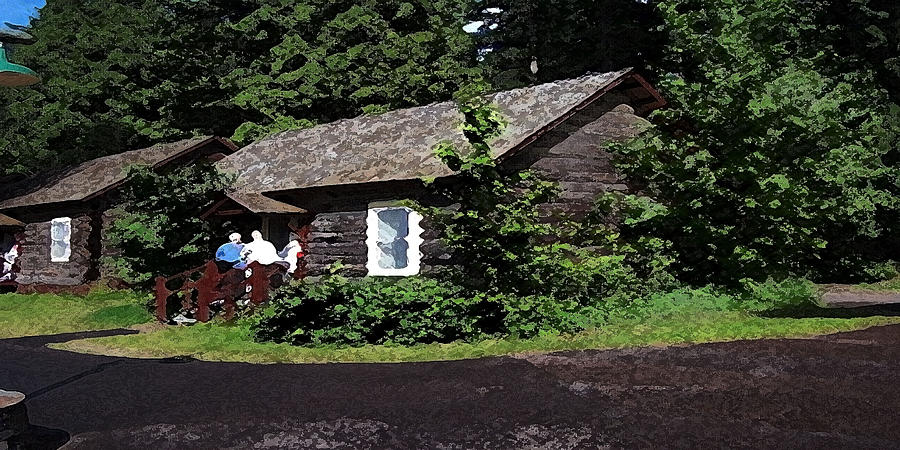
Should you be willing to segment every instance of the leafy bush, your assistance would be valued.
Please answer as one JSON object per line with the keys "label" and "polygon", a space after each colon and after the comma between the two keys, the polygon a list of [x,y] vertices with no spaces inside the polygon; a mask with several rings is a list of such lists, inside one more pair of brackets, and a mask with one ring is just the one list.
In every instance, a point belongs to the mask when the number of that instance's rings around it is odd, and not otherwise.
{"label": "leafy bush", "polygon": [[665,292],[656,292],[639,301],[635,302],[633,306],[625,310],[623,319],[633,317],[642,318],[675,316],[689,314],[694,314],[701,311],[705,312],[736,311],[746,309],[741,299],[732,294],[712,286],[706,286],[698,288],[682,288]]}
{"label": "leafy bush", "polygon": [[349,279],[336,275],[331,275],[314,282],[295,282],[276,291],[269,306],[254,318],[253,330],[256,340],[282,342],[303,346],[336,345],[444,343],[493,336],[531,337],[543,332],[571,333],[602,324],[607,313],[600,307],[580,305],[577,301],[563,297],[533,295],[527,296],[473,292],[447,281],[421,277],[395,279],[381,278]]}
{"label": "leafy bush", "polygon": [[750,311],[760,313],[798,312],[821,308],[820,293],[815,284],[807,280],[799,279],[789,279],[781,281],[775,281],[771,279],[764,282],[755,282],[751,280],[743,280],[743,307]]}
{"label": "leafy bush", "polygon": [[211,165],[193,165],[161,175],[146,166],[136,166],[129,169],[126,182],[122,189],[122,206],[114,211],[115,219],[108,232],[106,246],[117,250],[116,254],[105,257],[103,262],[119,278],[129,283],[136,284],[146,283],[158,275],[172,275],[200,265],[209,259],[215,244],[212,239],[216,230],[211,222],[198,217],[198,212],[209,208],[216,199],[216,195],[226,189],[231,183],[231,178],[220,173]]}
{"label": "leafy bush", "polygon": [[396,279],[377,278],[349,279],[333,274],[313,283],[296,282],[283,287],[274,293],[270,306],[257,317],[253,330],[257,340],[283,342],[295,345],[312,345],[337,344],[345,345],[372,344],[404,344],[443,342],[470,339],[484,334],[484,330],[496,327],[499,309],[484,296],[468,296],[461,287],[431,279],[415,277]]}

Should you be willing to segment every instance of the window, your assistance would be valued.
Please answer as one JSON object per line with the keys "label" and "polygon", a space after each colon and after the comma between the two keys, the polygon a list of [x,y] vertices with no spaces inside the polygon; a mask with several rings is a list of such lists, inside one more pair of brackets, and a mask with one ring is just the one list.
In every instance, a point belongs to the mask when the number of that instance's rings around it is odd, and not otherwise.
{"label": "window", "polygon": [[70,243],[71,235],[71,218],[59,218],[51,220],[51,262],[68,262],[71,255],[71,247]]}
{"label": "window", "polygon": [[367,267],[369,276],[412,276],[419,273],[421,256],[420,251],[422,229],[420,224],[422,216],[409,208],[401,207],[373,207],[368,210],[367,225],[367,236],[368,258]]}

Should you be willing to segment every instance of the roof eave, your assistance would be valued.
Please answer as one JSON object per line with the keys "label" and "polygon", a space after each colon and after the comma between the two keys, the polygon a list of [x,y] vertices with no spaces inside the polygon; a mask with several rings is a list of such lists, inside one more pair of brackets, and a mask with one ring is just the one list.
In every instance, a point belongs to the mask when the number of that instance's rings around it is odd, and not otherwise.
{"label": "roof eave", "polygon": [[[211,136],[167,158],[152,165],[153,170],[159,169],[164,166],[209,144],[215,142],[224,146],[233,152],[237,150],[237,146],[230,141],[216,136]],[[126,181],[126,177],[123,176],[120,180],[96,192],[81,199],[80,201],[85,202],[104,195],[118,188]]]}
{"label": "roof eave", "polygon": [[10,227],[21,228],[25,226],[25,223],[18,220],[14,218],[4,214],[0,214],[0,227]]}
{"label": "roof eave", "polygon": [[252,213],[257,214],[305,214],[310,212],[305,209],[285,203],[267,196],[262,193],[243,193],[247,195],[257,195],[265,198],[266,201],[272,204],[285,205],[278,209],[261,207],[241,195],[242,193],[226,193],[227,198],[232,200]]}

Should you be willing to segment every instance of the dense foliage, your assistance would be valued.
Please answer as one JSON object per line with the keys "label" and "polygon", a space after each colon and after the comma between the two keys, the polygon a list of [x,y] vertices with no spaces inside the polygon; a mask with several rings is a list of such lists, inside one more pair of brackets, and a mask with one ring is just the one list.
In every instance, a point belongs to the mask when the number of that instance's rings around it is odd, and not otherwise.
{"label": "dense foliage", "polygon": [[414,206],[429,220],[429,224],[439,235],[456,264],[447,271],[456,282],[478,292],[550,297],[571,300],[585,308],[604,299],[629,297],[645,285],[659,281],[664,271],[645,271],[640,278],[627,257],[627,249],[618,247],[614,229],[603,223],[603,214],[577,221],[556,214],[548,205],[558,198],[559,190],[556,184],[541,179],[531,171],[507,171],[498,167],[492,155],[490,140],[499,135],[504,125],[503,120],[493,108],[476,96],[462,99],[461,108],[467,119],[464,128],[469,144],[468,148],[457,148],[450,144],[439,145],[435,153],[455,174],[453,178],[430,184],[430,198],[450,207],[418,204]]}
{"label": "dense foliage", "polygon": [[240,123],[240,117],[227,102],[228,96],[218,85],[218,79],[227,74],[240,58],[229,49],[231,39],[215,32],[221,19],[241,14],[240,8],[230,3],[226,12],[212,0],[189,1],[99,0],[71,1],[51,1],[40,10],[40,18],[33,21],[30,32],[39,39],[36,44],[17,48],[16,59],[39,73],[42,83],[25,89],[0,89],[0,157],[4,162],[0,175],[15,173],[32,175],[46,169],[62,167],[96,157],[198,134],[230,135]]}
{"label": "dense foliage", "polygon": [[295,283],[279,289],[275,295],[275,299],[257,320],[253,328],[257,339],[264,341],[286,342],[295,345],[352,344],[399,344],[403,345],[471,339],[482,335],[484,330],[490,327],[486,322],[493,314],[485,315],[486,309],[492,309],[485,298],[471,295],[459,287],[433,279],[413,277],[392,280],[373,278],[350,280],[336,274],[315,283]]}
{"label": "dense foliage", "polygon": [[[682,274],[693,282],[729,283],[744,278],[803,276],[825,281],[851,281],[884,274],[887,261],[900,255],[900,107],[890,99],[889,84],[874,48],[896,47],[896,40],[887,43],[873,18],[865,32],[834,19],[835,12],[850,8],[847,18],[873,14],[865,2],[733,0],[726,7],[713,0],[669,0],[659,4],[669,33],[668,62],[674,73],[659,82],[672,107],[655,114],[658,127],[632,144],[618,149],[623,156],[621,167],[650,196],[664,205],[654,217],[625,227],[631,237],[657,236],[672,242]],[[846,43],[847,36],[869,37],[863,42]]]}
{"label": "dense foliage", "polygon": [[231,96],[231,101],[248,120],[235,133],[235,140],[245,142],[273,132],[356,116],[366,112],[377,112],[449,99],[460,86],[478,76],[472,39],[463,30],[467,0],[310,0],[287,2],[255,0],[256,10],[230,26],[246,43],[254,58],[249,64],[235,68],[223,81]]}
{"label": "dense foliage", "polygon": [[228,234],[219,230],[209,221],[199,217],[199,213],[211,207],[218,195],[230,186],[231,177],[221,174],[211,165],[196,164],[163,174],[158,173],[145,166],[135,166],[129,169],[127,180],[122,189],[122,205],[113,211],[114,220],[107,234],[109,241],[105,243],[107,248],[117,249],[118,253],[104,258],[104,262],[118,278],[133,284],[146,283],[158,275],[172,275],[201,265],[208,261],[218,242],[212,240]]}
{"label": "dense foliage", "polygon": [[[663,35],[658,28],[662,23],[652,3],[629,0],[483,0],[476,2],[470,18],[482,25],[475,34],[486,75],[496,89],[507,89],[540,82],[547,82],[580,76],[590,71],[607,72],[632,67],[643,69],[657,65],[662,55]],[[532,73],[532,61],[536,63],[537,73]]]}
{"label": "dense foliage", "polygon": [[48,1],[30,30],[38,39],[36,45],[19,47],[15,59],[39,72],[43,82],[27,89],[0,90],[0,159],[4,160],[0,174],[33,174],[91,158],[193,135],[212,134],[235,138],[240,144],[274,131],[332,121],[370,112],[449,99],[462,82],[478,76],[472,40],[463,30],[466,0],[408,1],[345,0],[339,1],[312,0],[285,2],[269,0],[100,0],[72,1]]}

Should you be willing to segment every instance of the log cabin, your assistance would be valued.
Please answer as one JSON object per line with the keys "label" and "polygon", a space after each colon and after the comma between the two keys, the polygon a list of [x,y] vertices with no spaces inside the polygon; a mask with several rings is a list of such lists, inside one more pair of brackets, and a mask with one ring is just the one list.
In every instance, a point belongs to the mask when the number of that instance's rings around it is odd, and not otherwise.
{"label": "log cabin", "polygon": [[[303,241],[305,275],[323,275],[333,263],[340,261],[352,276],[409,276],[425,273],[449,260],[434,231],[430,230],[420,214],[398,203],[408,198],[426,202],[424,179],[452,179],[454,174],[434,154],[435,146],[447,141],[464,150],[469,145],[462,128],[465,118],[453,101],[371,115],[280,133],[253,143],[239,150],[228,140],[216,137],[201,137],[95,159],[53,177],[39,179],[0,201],[0,229],[4,244],[19,243],[21,248],[15,281],[20,291],[83,287],[105,276],[100,258],[116,250],[104,246],[104,233],[118,200],[116,194],[130,165],[146,164],[160,170],[202,160],[213,160],[220,170],[236,176],[235,186],[208,210],[196,213],[207,220],[227,220],[253,229],[258,229],[279,249],[295,238]],[[503,170],[531,170],[561,186],[562,194],[556,203],[547,206],[577,217],[591,209],[598,194],[630,189],[614,168],[606,144],[635,137],[650,125],[644,117],[666,104],[657,91],[635,71],[626,69],[491,94],[485,99],[501,113],[507,124],[501,135],[491,142],[493,154]]]}
{"label": "log cabin", "polygon": [[[279,247],[303,232],[306,272],[313,276],[325,274],[331,264],[340,261],[352,276],[410,276],[425,272],[449,259],[437,238],[418,213],[398,204],[403,199],[422,201],[425,188],[422,180],[452,178],[454,174],[433,154],[438,143],[449,142],[464,150],[469,144],[461,128],[465,118],[453,101],[352,118],[301,130],[283,132],[251,144],[217,163],[221,170],[237,175],[235,188],[208,215],[254,215],[262,218],[263,233]],[[631,69],[616,72],[596,74],[493,94],[486,99],[501,113],[508,125],[491,144],[494,156],[504,170],[533,170],[544,178],[559,183],[563,194],[555,205],[547,205],[576,217],[592,209],[595,197],[604,192],[629,190],[627,185],[613,167],[606,144],[635,137],[650,124],[643,117],[666,104],[657,91]]]}
{"label": "log cabin", "polygon": [[6,200],[0,201],[0,238],[3,254],[13,245],[18,244],[20,248],[13,281],[20,291],[58,291],[87,286],[104,276],[101,257],[115,251],[105,245],[105,231],[113,218],[111,212],[118,202],[117,190],[125,181],[128,168],[134,165],[148,165],[157,170],[165,170],[203,160],[218,161],[238,149],[228,140],[208,136],[183,140],[94,159],[53,175],[37,177],[7,188]]}

